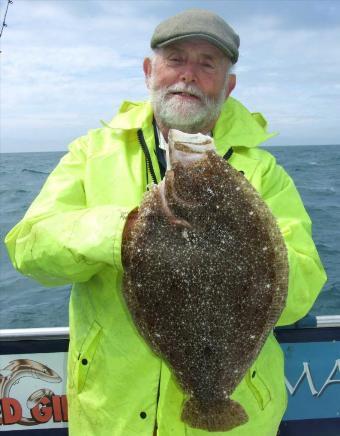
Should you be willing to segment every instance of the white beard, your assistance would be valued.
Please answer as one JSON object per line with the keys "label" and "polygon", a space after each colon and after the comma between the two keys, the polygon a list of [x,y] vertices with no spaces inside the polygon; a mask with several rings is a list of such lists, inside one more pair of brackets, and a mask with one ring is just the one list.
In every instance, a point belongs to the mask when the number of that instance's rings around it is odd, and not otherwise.
{"label": "white beard", "polygon": [[[151,102],[153,109],[162,125],[167,128],[174,128],[187,133],[207,133],[208,128],[218,117],[225,99],[225,94],[228,81],[228,76],[217,99],[207,97],[196,85],[187,85],[182,82],[170,86],[157,89],[155,88],[153,75],[149,79]],[[184,92],[192,94],[200,99],[190,101],[185,101],[174,95],[168,94],[173,92]]]}

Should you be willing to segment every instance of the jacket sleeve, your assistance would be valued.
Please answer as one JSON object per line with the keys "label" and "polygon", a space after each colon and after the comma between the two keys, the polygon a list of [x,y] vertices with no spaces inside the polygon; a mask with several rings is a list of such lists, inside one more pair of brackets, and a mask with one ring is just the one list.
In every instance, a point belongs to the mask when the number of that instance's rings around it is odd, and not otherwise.
{"label": "jacket sleeve", "polygon": [[103,205],[88,207],[84,186],[84,175],[86,171],[86,137],[82,137],[71,143],[68,154],[63,157],[58,165],[48,178],[41,191],[28,210],[24,217],[7,235],[5,240],[10,258],[15,268],[24,274],[48,286],[62,285],[74,282],[83,282],[88,280],[107,264],[121,271],[121,243],[122,233],[128,210],[114,205]]}
{"label": "jacket sleeve", "polygon": [[286,306],[279,319],[277,325],[285,325],[293,323],[300,319],[308,313],[322,288],[327,278],[312,238],[311,221],[304,207],[299,194],[292,180],[282,167],[276,164],[275,158],[270,156],[270,163],[262,177],[262,196],[276,218],[283,235],[287,247],[289,266],[289,285]]}

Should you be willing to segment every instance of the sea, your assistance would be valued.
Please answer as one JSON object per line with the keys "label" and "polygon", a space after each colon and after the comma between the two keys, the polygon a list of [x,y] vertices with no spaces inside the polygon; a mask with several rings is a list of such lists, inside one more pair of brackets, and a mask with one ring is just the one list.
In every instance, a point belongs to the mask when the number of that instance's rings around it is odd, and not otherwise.
{"label": "sea", "polygon": [[[311,146],[266,147],[276,158],[279,164],[283,166],[294,180],[313,223],[313,237],[328,276],[328,280],[310,313],[312,315],[331,315],[340,314],[340,145]],[[68,326],[68,303],[70,291],[70,286],[48,288],[41,285],[17,272],[10,263],[5,246],[1,243],[0,290],[0,329],[64,326]],[[1,241],[9,230],[22,218],[29,205],[38,193],[46,178],[65,152],[44,152],[42,153],[4,153],[0,155],[0,205]]]}

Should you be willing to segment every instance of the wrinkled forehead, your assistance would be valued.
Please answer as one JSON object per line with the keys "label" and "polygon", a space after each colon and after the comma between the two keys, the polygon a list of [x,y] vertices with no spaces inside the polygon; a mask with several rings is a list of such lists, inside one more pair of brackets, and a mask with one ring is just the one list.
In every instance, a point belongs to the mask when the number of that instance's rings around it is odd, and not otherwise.
{"label": "wrinkled forehead", "polygon": [[172,42],[163,47],[156,49],[156,54],[166,55],[172,52],[176,52],[181,53],[185,55],[197,56],[201,56],[218,60],[225,61],[230,61],[226,55],[217,47],[211,43],[207,41],[202,38],[193,37],[189,37],[180,40]]}

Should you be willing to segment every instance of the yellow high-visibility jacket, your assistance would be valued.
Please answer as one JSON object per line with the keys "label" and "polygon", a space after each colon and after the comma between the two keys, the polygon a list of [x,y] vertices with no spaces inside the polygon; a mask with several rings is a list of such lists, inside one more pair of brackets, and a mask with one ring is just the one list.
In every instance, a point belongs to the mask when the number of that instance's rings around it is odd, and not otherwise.
{"label": "yellow high-visibility jacket", "polygon": [[[121,295],[122,274],[121,255],[121,237],[127,214],[141,202],[147,183],[145,156],[139,143],[137,132],[141,131],[147,144],[157,179],[161,179],[155,148],[152,110],[149,103],[124,103],[112,122],[75,140],[50,176],[24,217],[7,235],[6,242],[12,262],[18,270],[47,286],[73,284],[70,301],[70,342],[68,372],[69,426],[71,436],[131,436],[151,436],[157,419],[159,436],[195,436],[208,435],[205,431],[189,428],[180,419],[184,395],[166,364],[156,356],[137,331]],[[271,136],[266,131],[266,122],[260,114],[252,114],[236,100],[229,98],[225,104],[213,132],[218,154],[223,155],[232,147],[234,151],[228,162],[243,173],[268,205],[277,219],[287,246],[289,258],[289,293],[286,306],[279,321],[279,325],[293,323],[307,314],[326,280],[326,276],[311,237],[311,223],[291,178],[276,162],[271,153],[256,147]],[[287,397],[284,383],[283,352],[271,333],[257,359],[231,397],[243,405],[249,416],[249,422],[228,432],[214,434],[233,436],[274,436],[286,407]]]}

